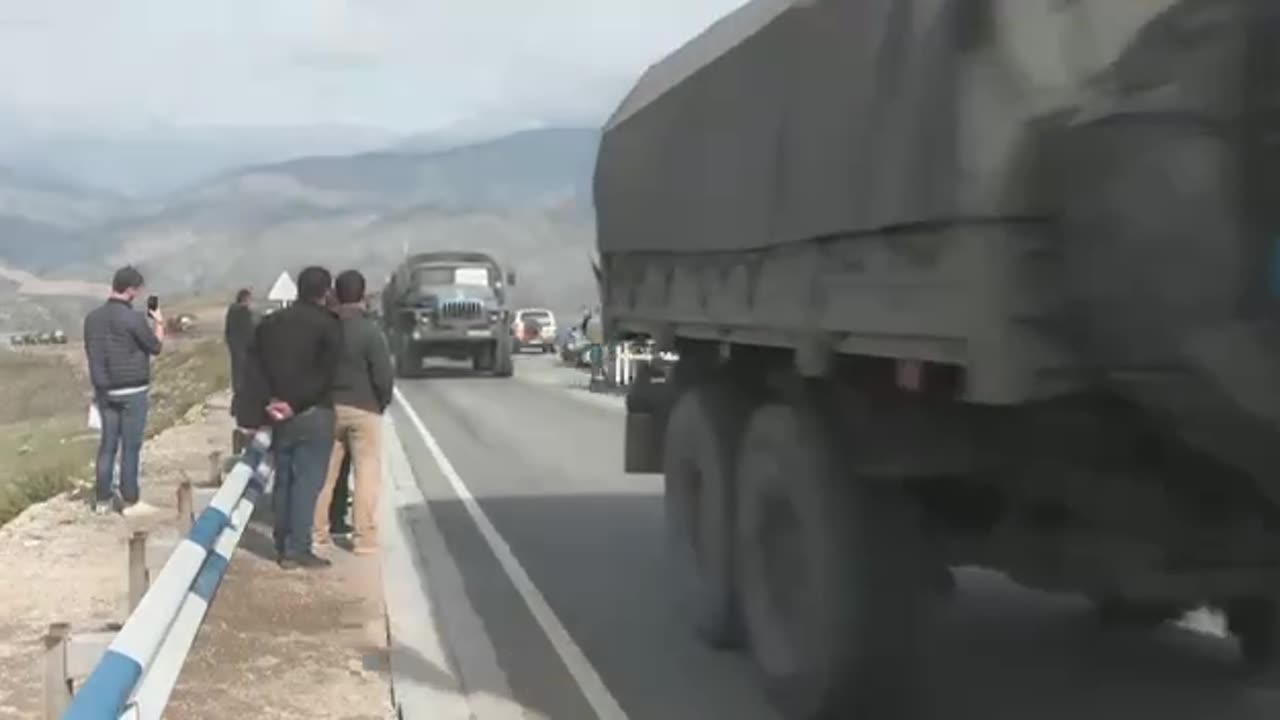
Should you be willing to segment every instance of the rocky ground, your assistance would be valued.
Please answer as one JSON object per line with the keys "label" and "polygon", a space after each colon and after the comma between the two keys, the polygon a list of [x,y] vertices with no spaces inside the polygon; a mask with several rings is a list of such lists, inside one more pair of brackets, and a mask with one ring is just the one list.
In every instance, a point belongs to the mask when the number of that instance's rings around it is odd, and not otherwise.
{"label": "rocky ground", "polygon": [[[270,559],[270,531],[258,520],[248,528],[181,677],[166,716],[188,720],[242,716],[328,720],[380,720],[390,715],[385,627],[378,558],[356,558],[338,550],[332,570],[282,573]],[[177,535],[176,488],[186,478],[198,483],[208,476],[210,452],[227,448],[231,426],[225,396],[217,396],[190,411],[181,423],[150,440],[144,454],[144,500],[160,509],[149,518],[95,517],[90,514],[81,489],[34,506],[0,529],[0,670],[0,718],[41,718],[41,638],[50,622],[69,622],[76,630],[95,630],[125,619],[127,612],[127,537],[141,528],[158,537]]]}

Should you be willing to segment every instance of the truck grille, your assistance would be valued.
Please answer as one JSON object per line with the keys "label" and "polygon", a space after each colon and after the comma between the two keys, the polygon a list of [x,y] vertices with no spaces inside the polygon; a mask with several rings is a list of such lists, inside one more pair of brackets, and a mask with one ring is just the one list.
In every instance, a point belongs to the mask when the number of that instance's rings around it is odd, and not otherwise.
{"label": "truck grille", "polygon": [[445,321],[460,320],[467,321],[484,319],[484,303],[477,300],[446,300],[439,303],[438,310],[440,319]]}

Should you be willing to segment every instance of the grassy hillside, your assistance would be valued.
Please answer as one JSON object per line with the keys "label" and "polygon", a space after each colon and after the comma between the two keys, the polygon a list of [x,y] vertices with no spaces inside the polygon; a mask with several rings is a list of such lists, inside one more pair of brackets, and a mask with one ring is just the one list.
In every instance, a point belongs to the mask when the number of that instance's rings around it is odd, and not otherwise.
{"label": "grassy hillside", "polygon": [[[0,352],[0,524],[7,522],[29,505],[92,480],[92,463],[97,446],[97,432],[86,427],[89,396],[79,348],[69,345],[64,349],[26,353]],[[230,383],[226,352],[216,339],[171,342],[155,363],[148,436],[155,435],[179,421],[190,409]]]}

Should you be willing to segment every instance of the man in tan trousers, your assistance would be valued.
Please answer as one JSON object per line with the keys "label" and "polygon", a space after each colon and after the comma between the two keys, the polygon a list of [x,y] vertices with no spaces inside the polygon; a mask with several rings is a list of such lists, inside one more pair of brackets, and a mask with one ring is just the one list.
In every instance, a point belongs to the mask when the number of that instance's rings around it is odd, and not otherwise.
{"label": "man in tan trousers", "polygon": [[343,330],[343,345],[333,386],[333,398],[336,414],[336,435],[327,478],[315,508],[315,545],[322,547],[330,544],[329,510],[333,493],[347,452],[351,454],[354,474],[353,551],[357,554],[371,554],[378,550],[377,512],[381,480],[382,434],[383,414],[392,400],[393,374],[388,347],[379,327],[367,316],[365,304],[365,278],[357,270],[347,270],[338,275],[333,285]]}

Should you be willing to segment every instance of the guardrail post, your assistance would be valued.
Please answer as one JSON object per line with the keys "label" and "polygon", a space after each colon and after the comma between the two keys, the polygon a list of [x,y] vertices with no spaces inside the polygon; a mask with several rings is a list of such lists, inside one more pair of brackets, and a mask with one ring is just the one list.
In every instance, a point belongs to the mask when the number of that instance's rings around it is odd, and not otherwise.
{"label": "guardrail post", "polygon": [[192,485],[189,480],[183,480],[177,487],[176,494],[179,529],[184,535],[190,531],[194,523],[194,514]]}
{"label": "guardrail post", "polygon": [[[160,718],[180,671],[252,512],[272,473],[270,458],[263,453],[270,447],[270,431],[265,430],[255,434],[251,458],[240,457],[188,533],[173,550],[152,584],[146,561],[148,534],[138,530],[128,539],[130,615],[117,632],[92,637],[80,635],[48,640],[49,647],[63,647],[62,658],[50,654],[48,677],[62,676],[61,682],[50,681],[47,686],[63,688],[68,696],[54,705],[54,692],[48,692],[51,708],[67,708],[63,713],[50,709],[50,717],[89,719],[128,717]],[[54,671],[54,662],[61,660],[60,673]]]}
{"label": "guardrail post", "polygon": [[70,633],[70,623],[53,623],[49,627],[44,639],[45,654],[44,681],[44,717],[48,720],[58,720],[66,711],[70,703],[72,692],[67,675],[67,655],[66,648]]}
{"label": "guardrail post", "polygon": [[[210,453],[209,458],[210,464],[208,485],[212,487],[220,486],[223,480],[224,474],[224,464],[222,451],[215,450]],[[233,431],[238,439],[243,437],[243,434],[237,429]],[[239,457],[240,451],[233,450],[233,454]]]}
{"label": "guardrail post", "polygon": [[146,564],[146,555],[147,533],[143,531],[135,531],[130,538],[128,546],[128,604],[130,615],[137,608],[149,585],[149,574]]}

